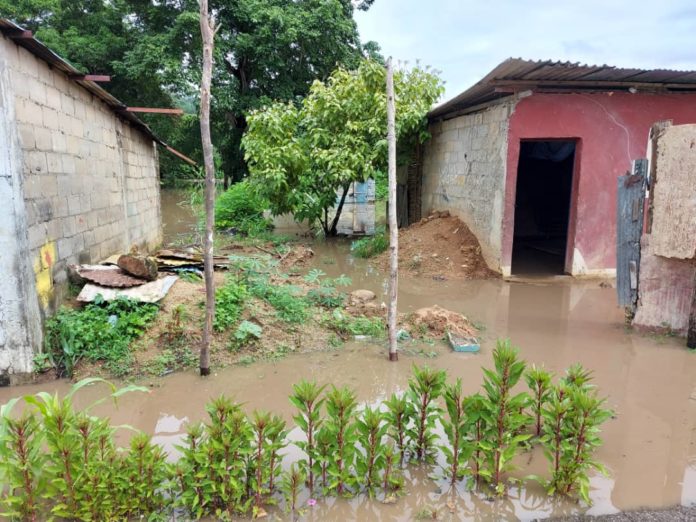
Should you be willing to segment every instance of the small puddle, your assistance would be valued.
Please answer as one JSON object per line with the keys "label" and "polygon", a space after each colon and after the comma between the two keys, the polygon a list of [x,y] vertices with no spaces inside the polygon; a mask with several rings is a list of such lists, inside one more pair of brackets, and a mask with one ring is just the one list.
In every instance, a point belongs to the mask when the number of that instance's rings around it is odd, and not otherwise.
{"label": "small puddle", "polygon": [[[174,460],[187,423],[205,419],[205,402],[223,393],[245,404],[246,410],[269,409],[291,421],[293,410],[288,399],[292,384],[304,378],[353,387],[362,403],[372,403],[406,387],[413,363],[447,369],[451,380],[461,376],[465,393],[478,392],[482,379],[481,366],[490,366],[495,339],[510,337],[528,363],[542,364],[558,373],[577,361],[594,371],[594,381],[618,415],[603,426],[604,444],[595,455],[609,470],[609,477],[595,476],[591,479],[593,506],[588,509],[566,500],[549,499],[540,488],[527,480],[524,487],[513,487],[508,497],[491,502],[470,491],[448,492],[445,483],[427,478],[438,469],[410,467],[407,471],[406,495],[390,506],[362,496],[349,500],[331,498],[320,501],[304,516],[303,520],[364,520],[411,521],[428,505],[438,510],[439,520],[528,520],[586,512],[596,515],[644,507],[659,507],[696,503],[696,400],[690,399],[696,380],[696,354],[689,353],[678,339],[643,337],[625,330],[622,311],[616,306],[615,290],[584,281],[547,284],[520,284],[497,280],[471,281],[441,281],[401,277],[399,307],[402,313],[435,304],[462,313],[484,326],[481,354],[459,354],[437,345],[435,358],[402,355],[398,364],[386,361],[384,345],[353,341],[336,350],[294,355],[278,362],[260,362],[247,367],[230,367],[201,380],[193,371],[154,380],[149,394],[129,394],[121,398],[117,409],[104,402],[93,411],[110,417],[113,424],[127,424],[153,435]],[[344,273],[352,278],[352,288],[369,288],[385,299],[386,279],[367,262],[348,255],[348,242],[316,243],[313,265],[333,277]],[[0,404],[16,396],[45,390],[65,394],[70,383],[58,381],[39,385],[0,389]],[[537,450],[521,456],[522,474],[546,472],[547,463]],[[102,395],[103,390],[97,387],[80,390],[77,397],[78,406],[86,406]],[[125,443],[130,432],[121,429],[118,442]],[[291,446],[285,452],[296,455],[297,450]],[[293,430],[289,438],[297,439],[299,434]]]}

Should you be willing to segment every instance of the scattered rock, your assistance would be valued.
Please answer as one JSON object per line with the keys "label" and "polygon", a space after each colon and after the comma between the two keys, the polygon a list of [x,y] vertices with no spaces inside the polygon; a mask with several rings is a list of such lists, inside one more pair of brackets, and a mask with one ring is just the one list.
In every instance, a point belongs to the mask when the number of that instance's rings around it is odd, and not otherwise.
{"label": "scattered rock", "polygon": [[153,281],[157,279],[158,271],[158,265],[155,258],[133,254],[127,254],[119,256],[117,263],[118,267],[127,273],[148,281]]}
{"label": "scattered rock", "polygon": [[370,290],[364,289],[360,289],[350,292],[350,303],[353,305],[359,305],[367,303],[376,299],[376,294]]}

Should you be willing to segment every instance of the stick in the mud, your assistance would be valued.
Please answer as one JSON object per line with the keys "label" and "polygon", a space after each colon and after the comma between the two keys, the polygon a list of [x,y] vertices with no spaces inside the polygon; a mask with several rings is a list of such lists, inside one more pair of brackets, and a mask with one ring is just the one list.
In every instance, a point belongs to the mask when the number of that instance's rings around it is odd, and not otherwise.
{"label": "stick in the mud", "polygon": [[387,114],[388,169],[388,221],[390,237],[390,267],[389,290],[388,323],[389,351],[389,361],[398,361],[396,324],[397,314],[398,257],[398,241],[396,175],[396,148],[395,125],[395,105],[391,56],[386,64]]}
{"label": "stick in the mud", "polygon": [[215,307],[214,273],[213,258],[213,238],[215,187],[213,149],[210,130],[210,93],[213,59],[214,23],[208,12],[208,0],[200,0],[200,23],[203,46],[203,61],[200,94],[200,125],[205,171],[205,204],[206,222],[204,244],[204,275],[206,291],[205,323],[200,354],[200,376],[210,375],[209,356]]}

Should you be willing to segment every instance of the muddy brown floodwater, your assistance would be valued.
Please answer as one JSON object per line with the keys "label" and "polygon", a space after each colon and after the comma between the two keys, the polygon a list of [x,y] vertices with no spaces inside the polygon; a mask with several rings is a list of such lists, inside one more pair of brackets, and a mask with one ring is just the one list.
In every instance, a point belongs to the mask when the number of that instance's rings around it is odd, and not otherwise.
{"label": "muddy brown floodwater", "polygon": [[160,190],[161,200],[161,210],[163,230],[163,240],[164,244],[176,243],[179,240],[188,240],[197,230],[197,219],[190,205],[190,195],[188,191],[184,189],[177,189],[168,188]]}
{"label": "muddy brown floodwater", "polygon": [[[485,326],[481,354],[454,354],[443,345],[432,348],[439,356],[431,358],[402,354],[399,363],[388,363],[383,345],[354,342],[335,350],[293,355],[276,363],[264,362],[221,370],[202,380],[194,371],[176,374],[151,382],[151,393],[124,395],[116,409],[104,403],[93,412],[109,416],[114,424],[128,424],[149,433],[176,459],[175,447],[182,439],[186,423],[204,419],[204,403],[223,393],[243,402],[249,411],[258,408],[274,410],[291,421],[292,408],[287,398],[292,384],[303,378],[354,387],[360,400],[370,404],[406,387],[413,362],[448,370],[451,379],[461,377],[467,394],[479,390],[482,378],[481,366],[491,366],[491,352],[497,337],[510,337],[525,360],[561,372],[577,361],[594,371],[595,382],[616,414],[603,428],[604,443],[596,457],[609,468],[609,477],[592,476],[591,507],[548,498],[539,487],[527,480],[522,487],[513,487],[505,499],[490,501],[474,493],[459,490],[454,496],[442,481],[428,479],[438,469],[408,468],[406,494],[391,506],[362,496],[350,500],[322,499],[304,515],[303,520],[412,521],[424,507],[436,508],[440,520],[527,520],[579,513],[605,514],[642,507],[658,507],[696,503],[696,400],[690,399],[696,383],[696,354],[686,351],[679,340],[643,336],[626,331],[613,288],[601,288],[597,282],[511,283],[498,280],[472,281],[441,281],[401,278],[399,307],[402,312],[436,304],[462,313]],[[344,273],[353,278],[353,288],[369,288],[385,296],[385,278],[364,261],[351,258],[346,242],[316,244],[313,265],[332,276]],[[66,393],[70,383],[59,381],[40,385],[0,389],[0,403],[19,395],[45,390]],[[536,451],[523,455],[524,473],[545,474],[546,460]],[[101,390],[96,387],[82,390],[78,395],[79,405],[87,405],[101,395]],[[271,518],[285,519],[278,510],[271,512]],[[285,451],[296,456],[298,451],[291,446]]]}

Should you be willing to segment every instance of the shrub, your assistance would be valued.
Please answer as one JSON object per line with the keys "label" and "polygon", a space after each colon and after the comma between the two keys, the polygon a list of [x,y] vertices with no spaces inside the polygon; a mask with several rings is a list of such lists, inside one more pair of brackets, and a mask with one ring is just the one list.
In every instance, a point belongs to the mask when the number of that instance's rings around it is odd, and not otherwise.
{"label": "shrub", "polygon": [[354,256],[361,258],[370,258],[376,256],[385,251],[389,248],[389,239],[384,230],[378,230],[374,236],[362,238],[353,242],[351,246],[351,251]]}
{"label": "shrub", "polygon": [[82,309],[73,309],[63,308],[53,317],[47,320],[45,334],[46,352],[54,366],[61,375],[71,376],[76,364],[83,358],[93,362],[105,362],[108,369],[113,371],[125,364],[130,364],[131,356],[129,347],[131,342],[140,336],[155,317],[159,309],[155,304],[143,304],[123,298],[106,303],[98,300]]}
{"label": "shrub", "polygon": [[268,205],[266,201],[258,195],[249,182],[245,180],[233,185],[217,197],[215,204],[215,220],[217,229],[233,229],[244,235],[253,236],[272,229],[272,221],[264,217],[263,213]]}
{"label": "shrub", "polygon": [[224,285],[216,290],[215,300],[216,311],[214,319],[213,326],[216,331],[222,331],[234,325],[239,319],[243,310],[244,304],[248,296],[248,291],[246,286],[232,277],[228,277]]}

